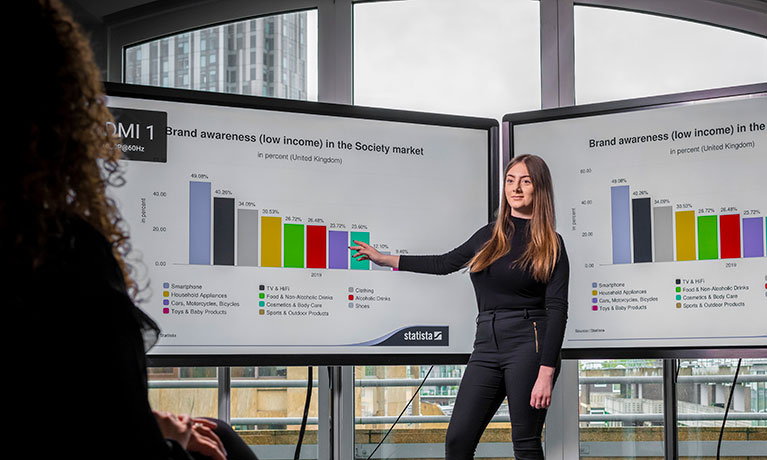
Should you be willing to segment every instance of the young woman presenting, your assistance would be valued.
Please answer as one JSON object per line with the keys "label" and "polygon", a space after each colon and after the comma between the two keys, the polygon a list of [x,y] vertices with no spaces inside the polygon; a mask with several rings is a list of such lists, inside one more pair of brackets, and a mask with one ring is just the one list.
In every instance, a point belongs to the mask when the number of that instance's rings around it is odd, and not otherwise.
{"label": "young woman presenting", "polygon": [[544,459],[541,443],[541,434],[554,383],[559,370],[559,356],[567,318],[569,263],[562,238],[556,233],[552,184],[549,168],[541,158],[533,155],[523,155],[513,159],[506,167],[503,198],[497,220],[478,230],[468,241],[446,254],[430,256],[401,256],[383,255],[364,242],[354,241],[357,260],[369,259],[377,264],[419,273],[446,274],[468,267],[478,303],[477,331],[472,353],[461,383],[447,432],[446,460],[472,459],[481,435],[506,396],[508,400],[515,459]]}

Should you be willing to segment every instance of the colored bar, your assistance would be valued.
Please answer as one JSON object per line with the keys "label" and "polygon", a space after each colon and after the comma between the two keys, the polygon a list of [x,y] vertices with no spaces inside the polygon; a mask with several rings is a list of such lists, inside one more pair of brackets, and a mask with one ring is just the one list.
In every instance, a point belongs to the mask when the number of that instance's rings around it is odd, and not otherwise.
{"label": "colored bar", "polygon": [[328,245],[329,249],[328,254],[328,264],[330,269],[348,269],[348,264],[350,251],[348,247],[349,245],[349,236],[347,231],[340,231],[330,230],[328,233]]}
{"label": "colored bar", "polygon": [[611,202],[612,234],[613,264],[622,264],[631,263],[631,239],[630,216],[630,209],[629,186],[613,186],[611,189]]}
{"label": "colored bar", "polygon": [[295,268],[304,268],[304,224],[296,224],[286,223],[284,226],[284,267]]}
{"label": "colored bar", "polygon": [[[359,261],[353,258],[350,253],[350,269],[355,270],[370,270],[370,260],[361,260]],[[370,244],[370,232],[350,232],[350,244],[353,245],[355,240],[356,241],[366,242],[364,243]]]}
{"label": "colored bar", "polygon": [[234,265],[235,259],[235,200],[232,198],[226,198],[214,197],[213,228],[213,261],[214,265]]}
{"label": "colored bar", "polygon": [[655,250],[655,262],[669,262],[674,260],[673,255],[673,213],[672,206],[654,207],[654,228]]}
{"label": "colored bar", "polygon": [[211,261],[211,183],[191,181],[189,192],[189,263],[209,265]]}
{"label": "colored bar", "polygon": [[698,256],[699,260],[719,259],[718,248],[717,216],[713,215],[711,216],[698,216]]}
{"label": "colored bar", "polygon": [[282,231],[282,217],[262,216],[261,221],[261,267],[281,267]]}
{"label": "colored bar", "polygon": [[676,257],[677,261],[696,260],[695,239],[695,211],[678,211],[676,215]]}
{"label": "colored bar", "polygon": [[743,257],[763,257],[765,253],[764,250],[764,229],[761,217],[743,217],[742,221],[743,229]]}
{"label": "colored bar", "polygon": [[[390,271],[393,269],[390,267],[378,265],[376,263],[372,263],[371,266],[373,270],[377,270]],[[389,251],[378,251],[382,254],[389,255],[392,253]]]}
{"label": "colored bar", "polygon": [[652,262],[652,234],[651,211],[651,198],[638,198],[632,199],[633,234],[634,248],[633,252],[634,256],[634,263]]}
{"label": "colored bar", "polygon": [[741,242],[740,219],[740,215],[736,214],[732,215],[721,215],[719,218],[719,227],[721,234],[720,248],[721,258],[741,258]]}
{"label": "colored bar", "polygon": [[258,235],[259,219],[258,210],[254,209],[238,209],[237,214],[237,265],[242,266],[258,266]]}
{"label": "colored bar", "polygon": [[327,248],[327,231],[326,226],[311,225],[307,225],[306,230],[306,239],[307,243],[306,246],[306,262],[307,268],[326,268]]}

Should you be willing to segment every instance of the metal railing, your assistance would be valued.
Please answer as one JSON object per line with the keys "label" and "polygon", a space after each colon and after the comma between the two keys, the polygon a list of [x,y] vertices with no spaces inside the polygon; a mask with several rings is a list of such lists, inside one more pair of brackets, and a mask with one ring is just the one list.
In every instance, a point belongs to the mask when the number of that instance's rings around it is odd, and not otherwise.
{"label": "metal railing", "polygon": [[[602,422],[617,421],[625,423],[663,422],[663,413],[645,413],[641,414],[579,414],[579,422]],[[253,379],[232,379],[231,388],[273,389],[278,388],[306,388],[307,380]],[[581,376],[578,384],[663,384],[663,376]],[[218,388],[218,380],[214,379],[187,380],[149,380],[149,389]],[[422,380],[411,378],[389,379],[371,379],[355,379],[355,387],[418,387]],[[246,417],[232,419],[231,423],[237,425],[297,425],[301,423],[301,417]],[[677,384],[731,384],[734,375],[682,375],[677,378]],[[401,417],[400,423],[448,423],[451,416],[418,415]],[[681,421],[719,421],[723,419],[723,413],[679,413],[677,418]],[[767,413],[745,412],[730,412],[727,420],[740,420],[767,421]],[[365,416],[355,418],[355,424],[392,424],[397,418],[393,416]],[[462,378],[428,378],[423,387],[444,386],[459,386]],[[737,383],[767,382],[767,374],[746,374],[738,376]],[[496,415],[491,422],[509,422],[509,415]],[[308,418],[308,424],[316,425],[319,421],[315,418]],[[422,395],[421,398],[444,397],[446,395]],[[314,380],[313,387],[317,387],[318,382]]]}

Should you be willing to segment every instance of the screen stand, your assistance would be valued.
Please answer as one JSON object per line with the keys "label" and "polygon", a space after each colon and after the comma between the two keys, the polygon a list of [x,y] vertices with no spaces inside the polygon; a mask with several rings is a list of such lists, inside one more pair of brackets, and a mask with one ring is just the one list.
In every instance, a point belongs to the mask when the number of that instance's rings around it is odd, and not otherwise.
{"label": "screen stand", "polygon": [[326,366],[319,368],[318,387],[318,460],[354,460],[354,366]]}
{"label": "screen stand", "polygon": [[231,378],[230,367],[218,367],[217,371],[218,385],[218,418],[228,424],[231,424]]}
{"label": "screen stand", "polygon": [[677,369],[677,359],[663,359],[663,382],[664,414],[664,452],[666,460],[674,460],[678,459],[678,444],[677,411],[676,379]]}

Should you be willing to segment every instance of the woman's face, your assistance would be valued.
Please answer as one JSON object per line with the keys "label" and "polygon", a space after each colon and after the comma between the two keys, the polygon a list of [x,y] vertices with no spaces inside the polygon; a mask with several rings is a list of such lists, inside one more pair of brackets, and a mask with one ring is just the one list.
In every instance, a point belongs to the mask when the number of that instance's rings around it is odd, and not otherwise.
{"label": "woman's face", "polygon": [[512,216],[524,218],[531,218],[533,209],[533,198],[534,188],[528,170],[524,162],[519,162],[510,168],[506,174],[504,192],[507,202],[510,206]]}

